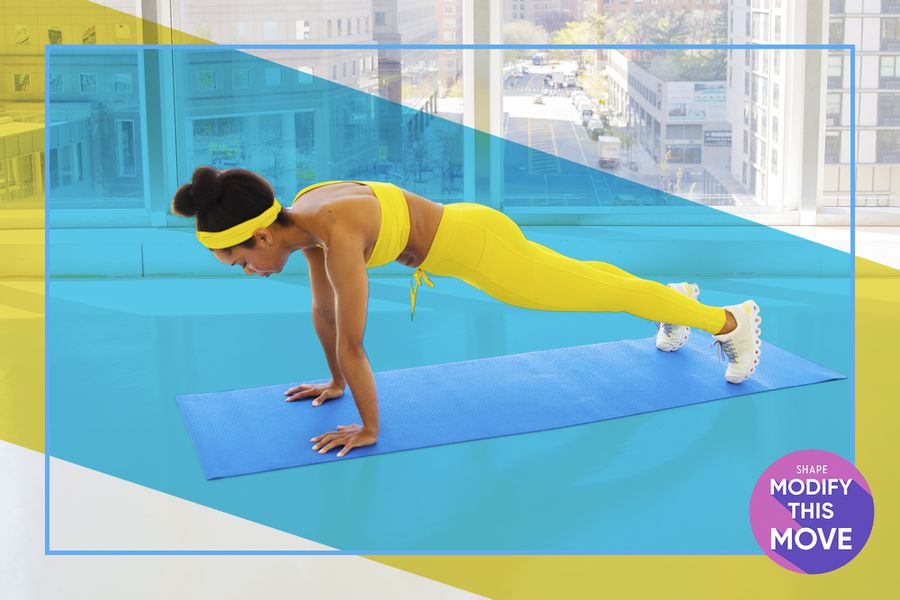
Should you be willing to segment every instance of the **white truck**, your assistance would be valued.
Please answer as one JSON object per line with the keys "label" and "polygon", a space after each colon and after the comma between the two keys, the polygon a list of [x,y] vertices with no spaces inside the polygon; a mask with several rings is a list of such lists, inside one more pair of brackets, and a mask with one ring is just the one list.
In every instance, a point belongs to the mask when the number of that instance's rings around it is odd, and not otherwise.
{"label": "white truck", "polygon": [[552,72],[551,79],[552,87],[557,88],[564,87],[565,83],[565,73],[561,71],[557,70]]}
{"label": "white truck", "polygon": [[596,148],[598,163],[601,168],[617,169],[619,163],[621,142],[619,138],[614,136],[599,136],[597,139],[597,146]]}

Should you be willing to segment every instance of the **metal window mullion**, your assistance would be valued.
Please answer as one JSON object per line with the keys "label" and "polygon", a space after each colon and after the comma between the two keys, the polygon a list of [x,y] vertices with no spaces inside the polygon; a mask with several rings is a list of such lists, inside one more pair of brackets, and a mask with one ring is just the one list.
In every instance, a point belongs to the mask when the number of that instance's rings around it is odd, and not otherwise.
{"label": "metal window mullion", "polygon": [[[463,50],[463,154],[463,187],[465,199],[484,203],[499,208],[502,196],[502,144],[497,143],[502,135],[502,93],[500,77],[503,56],[500,50],[479,49],[475,50]],[[502,42],[502,4],[494,2],[480,2],[476,0],[466,0],[463,4],[463,44],[498,44]]]}

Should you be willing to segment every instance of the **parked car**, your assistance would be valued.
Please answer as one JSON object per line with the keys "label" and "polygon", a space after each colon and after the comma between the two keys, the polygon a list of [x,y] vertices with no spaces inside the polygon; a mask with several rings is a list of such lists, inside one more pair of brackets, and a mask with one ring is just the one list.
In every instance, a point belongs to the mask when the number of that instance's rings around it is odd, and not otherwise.
{"label": "parked car", "polygon": [[592,108],[583,108],[581,111],[581,120],[583,126],[587,126],[588,122],[594,118],[594,112]]}
{"label": "parked car", "polygon": [[586,128],[589,137],[594,140],[598,139],[598,137],[602,135],[605,130],[605,121],[601,119],[592,119],[588,121]]}

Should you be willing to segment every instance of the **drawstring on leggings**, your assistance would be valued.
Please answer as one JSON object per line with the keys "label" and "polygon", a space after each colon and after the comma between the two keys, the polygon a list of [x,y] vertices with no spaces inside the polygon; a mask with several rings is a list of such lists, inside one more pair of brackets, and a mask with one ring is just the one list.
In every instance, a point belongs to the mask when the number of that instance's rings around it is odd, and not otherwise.
{"label": "drawstring on leggings", "polygon": [[434,284],[429,280],[427,273],[420,268],[417,268],[413,275],[414,281],[410,283],[411,314],[411,320],[413,320],[416,296],[418,287],[422,282],[423,279],[428,286],[433,288]]}

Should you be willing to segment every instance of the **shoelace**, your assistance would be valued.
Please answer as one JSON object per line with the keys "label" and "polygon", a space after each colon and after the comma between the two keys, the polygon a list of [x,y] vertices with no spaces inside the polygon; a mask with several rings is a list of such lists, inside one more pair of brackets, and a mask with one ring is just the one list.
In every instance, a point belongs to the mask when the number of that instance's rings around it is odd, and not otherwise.
{"label": "shoelace", "polygon": [[675,325],[668,323],[663,323],[649,320],[646,322],[654,324],[658,329],[661,325],[667,337],[672,337],[672,332]]}
{"label": "shoelace", "polygon": [[737,363],[737,351],[734,346],[733,340],[729,340],[723,341],[717,339],[707,347],[712,347],[718,344],[717,355],[719,362],[722,362],[722,352],[724,351],[728,358],[729,362]]}
{"label": "shoelace", "polygon": [[434,285],[429,278],[426,272],[419,268],[417,268],[413,275],[414,282],[410,282],[411,318],[413,321],[416,296],[418,287],[424,281],[430,287],[434,288]]}

